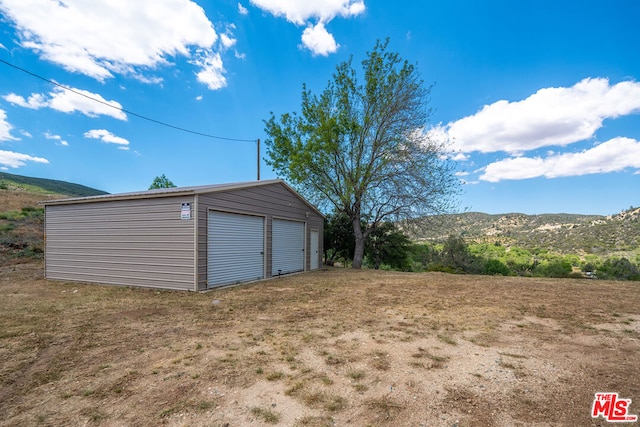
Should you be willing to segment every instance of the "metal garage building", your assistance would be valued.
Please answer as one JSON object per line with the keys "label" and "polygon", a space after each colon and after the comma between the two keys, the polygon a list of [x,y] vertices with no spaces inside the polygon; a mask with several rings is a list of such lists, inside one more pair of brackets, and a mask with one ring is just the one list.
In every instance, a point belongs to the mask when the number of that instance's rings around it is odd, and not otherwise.
{"label": "metal garage building", "polygon": [[80,281],[170,289],[198,291],[296,272],[318,269],[321,265],[323,226],[323,215],[282,180],[266,180],[252,182],[166,189],[49,201],[45,203],[45,274],[48,279]]}

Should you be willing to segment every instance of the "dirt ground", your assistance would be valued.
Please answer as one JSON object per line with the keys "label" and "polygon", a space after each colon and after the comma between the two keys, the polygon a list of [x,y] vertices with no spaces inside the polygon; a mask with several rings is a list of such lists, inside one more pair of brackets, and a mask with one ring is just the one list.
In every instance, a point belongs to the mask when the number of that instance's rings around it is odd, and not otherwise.
{"label": "dirt ground", "polygon": [[633,399],[628,413],[640,415],[640,287],[639,283],[452,275],[437,273],[413,274],[335,269],[296,275],[202,294],[44,281],[41,262],[0,268],[0,426],[146,426],[155,425],[178,426],[565,426],[609,425],[603,418],[590,417],[595,392],[618,392],[621,398]]}

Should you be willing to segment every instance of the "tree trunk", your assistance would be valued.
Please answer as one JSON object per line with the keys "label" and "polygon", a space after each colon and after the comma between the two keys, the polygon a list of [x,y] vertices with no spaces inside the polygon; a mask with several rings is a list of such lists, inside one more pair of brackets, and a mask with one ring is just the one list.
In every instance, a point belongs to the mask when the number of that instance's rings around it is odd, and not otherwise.
{"label": "tree trunk", "polygon": [[361,269],[364,256],[365,242],[365,236],[363,232],[361,227],[360,218],[358,217],[353,219],[353,223],[355,239],[355,246],[352,264],[352,269]]}

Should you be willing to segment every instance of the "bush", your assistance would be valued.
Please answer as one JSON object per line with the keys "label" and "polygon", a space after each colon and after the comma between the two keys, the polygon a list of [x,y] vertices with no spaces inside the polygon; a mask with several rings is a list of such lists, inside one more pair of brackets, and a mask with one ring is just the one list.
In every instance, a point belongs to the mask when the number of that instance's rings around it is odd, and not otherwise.
{"label": "bush", "polygon": [[457,271],[449,266],[446,266],[440,263],[434,263],[429,265],[428,264],[427,271],[432,272],[441,272],[453,274],[459,273],[461,271]]}
{"label": "bush", "polygon": [[537,276],[557,278],[565,278],[569,277],[570,273],[572,272],[572,268],[570,263],[562,260],[551,260],[553,261],[538,264],[533,272]]}
{"label": "bush", "polygon": [[507,276],[511,274],[511,270],[503,263],[499,260],[495,259],[490,259],[485,263],[484,268],[484,274],[489,275],[500,275]]}
{"label": "bush", "polygon": [[600,269],[598,269],[598,276],[603,278],[623,280],[640,280],[640,271],[637,266],[625,258],[612,258],[604,262]]}

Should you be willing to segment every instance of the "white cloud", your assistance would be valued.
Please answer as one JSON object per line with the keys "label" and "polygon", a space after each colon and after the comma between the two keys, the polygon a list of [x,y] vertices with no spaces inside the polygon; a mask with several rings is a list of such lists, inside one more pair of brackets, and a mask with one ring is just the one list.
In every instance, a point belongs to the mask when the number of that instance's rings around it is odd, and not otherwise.
{"label": "white cloud", "polygon": [[47,106],[47,102],[45,100],[43,95],[39,94],[32,94],[27,100],[23,97],[13,93],[3,96],[4,99],[12,104],[20,106],[25,108],[36,109],[42,108]]}
{"label": "white cloud", "polygon": [[158,82],[157,77],[148,78],[141,75],[145,72],[169,63],[169,58],[181,56],[191,58],[194,50],[203,49],[212,53],[218,36],[202,7],[190,0],[138,0],[134,1],[84,0],[44,1],[40,0],[1,0],[0,10],[17,28],[21,46],[34,50],[44,59],[60,65],[69,71],[84,74],[101,81],[119,74],[136,76],[142,81]]}
{"label": "white cloud", "polygon": [[238,3],[238,12],[242,15],[248,15],[249,12],[247,8],[246,8],[240,3]]}
{"label": "white cloud", "polygon": [[300,26],[306,26],[302,36],[302,46],[309,49],[313,54],[326,56],[337,51],[339,46],[332,35],[326,30],[325,25],[337,16],[347,18],[363,14],[366,8],[363,0],[323,0],[309,1],[287,0],[251,0],[251,3],[277,17],[283,17],[290,22]]}
{"label": "white cloud", "polygon": [[121,147],[118,148],[125,150],[129,150],[129,141],[124,138],[115,135],[109,131],[104,129],[94,129],[84,133],[84,138],[96,139],[100,140],[105,143],[117,144]]}
{"label": "white cloud", "polygon": [[0,141],[8,141],[17,140],[19,139],[11,135],[11,131],[13,127],[7,120],[6,112],[0,108]]}
{"label": "white cloud", "polygon": [[200,95],[195,98],[197,101],[200,101],[204,98],[202,97],[204,96]]}
{"label": "white cloud", "polygon": [[229,33],[222,33],[220,37],[221,44],[223,45],[224,49],[228,49],[236,44],[237,40]]}
{"label": "white cloud", "polygon": [[540,90],[522,101],[512,102],[504,100],[485,106],[475,114],[430,130],[431,137],[448,139],[453,142],[456,149],[466,153],[475,152],[494,152],[521,153],[547,146],[564,146],[593,138],[596,131],[602,127],[604,120],[640,112],[640,82],[626,81],[611,86],[608,80],[603,78],[589,79],[583,80],[571,87],[547,88]]}
{"label": "white cloud", "polygon": [[327,32],[322,22],[320,22],[314,26],[310,26],[305,29],[302,35],[302,40],[303,46],[310,50],[315,55],[329,56],[328,54],[336,52],[339,46],[335,41],[334,36]]}
{"label": "white cloud", "polygon": [[0,150],[0,165],[5,166],[1,169],[7,170],[6,167],[17,168],[26,165],[27,161],[38,163],[48,164],[50,162],[46,159],[32,156],[26,154],[13,152],[9,151]]}
{"label": "white cloud", "polygon": [[451,154],[450,158],[455,161],[465,161],[469,160],[470,156],[461,152],[457,152]]}
{"label": "white cloud", "polygon": [[67,146],[69,145],[67,141],[63,140],[61,136],[60,135],[52,134],[48,132],[45,132],[44,136],[46,137],[44,138],[51,140],[55,140],[59,142],[57,143],[63,146]]}
{"label": "white cloud", "polygon": [[219,89],[226,86],[226,79],[224,75],[225,71],[221,57],[219,53],[213,53],[209,51],[201,51],[192,62],[193,63],[201,68],[201,71],[196,74],[198,81],[207,85],[209,89],[214,90]]}
{"label": "white cloud", "polygon": [[[237,39],[234,37],[233,32],[237,27],[233,24],[228,24],[225,33],[220,35],[220,52],[224,52],[234,47],[237,43]],[[234,48],[234,55],[236,59],[244,60],[247,56],[245,54],[241,54]],[[220,63],[222,67],[222,62],[220,59]],[[210,52],[209,56],[212,56]],[[214,57],[217,54],[213,54]],[[224,68],[221,69],[224,71]],[[225,84],[226,86],[226,79]]]}
{"label": "white cloud", "polygon": [[133,78],[143,83],[148,84],[159,84],[163,82],[165,80],[161,77],[154,76],[150,76],[139,74],[134,74]]}
{"label": "white cloud", "polygon": [[89,117],[96,117],[102,115],[110,116],[119,120],[128,120],[126,115],[122,110],[121,104],[116,101],[108,101],[101,96],[81,89],[71,88],[74,92],[57,87],[53,91],[46,95],[40,94],[31,94],[28,99],[13,93],[3,96],[4,99],[12,104],[31,109],[39,109],[47,107],[61,112],[70,113],[77,111]]}
{"label": "white cloud", "polygon": [[328,22],[337,16],[346,17],[357,16],[365,11],[365,5],[363,0],[322,0],[310,1],[288,0],[251,0],[252,4],[272,14],[277,17],[285,17],[288,21],[298,25],[305,25],[308,20],[315,19],[321,21]]}
{"label": "white cloud", "polygon": [[484,173],[479,177],[482,181],[497,182],[503,180],[518,180],[539,177],[551,178],[602,173],[619,172],[629,168],[634,168],[640,170],[640,141],[630,138],[618,137],[597,145],[590,149],[574,153],[553,154],[545,158],[539,157],[518,157],[501,160],[490,164],[484,169]]}

